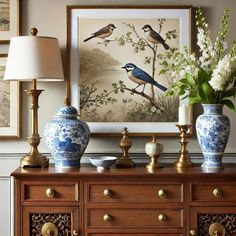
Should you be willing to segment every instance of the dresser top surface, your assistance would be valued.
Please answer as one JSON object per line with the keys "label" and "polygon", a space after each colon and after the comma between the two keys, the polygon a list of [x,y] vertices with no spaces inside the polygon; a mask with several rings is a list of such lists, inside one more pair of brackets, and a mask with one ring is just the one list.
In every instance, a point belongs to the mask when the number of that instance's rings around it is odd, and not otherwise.
{"label": "dresser top surface", "polygon": [[143,165],[139,165],[134,168],[120,169],[113,167],[109,171],[105,171],[99,172],[94,166],[83,165],[79,168],[74,168],[66,169],[56,168],[52,165],[49,166],[49,168],[31,168],[27,167],[23,168],[17,168],[11,175],[15,177],[29,177],[33,178],[42,177],[66,177],[71,178],[94,177],[98,178],[101,177],[105,178],[114,177],[145,177],[149,178],[158,177],[172,178],[174,181],[174,177],[182,178],[193,177],[212,178],[221,177],[236,178],[236,164],[225,164],[225,168],[217,170],[204,170],[197,164],[191,168],[187,168],[183,169],[175,168],[173,164],[166,164],[161,168],[150,171],[146,169],[144,163]]}

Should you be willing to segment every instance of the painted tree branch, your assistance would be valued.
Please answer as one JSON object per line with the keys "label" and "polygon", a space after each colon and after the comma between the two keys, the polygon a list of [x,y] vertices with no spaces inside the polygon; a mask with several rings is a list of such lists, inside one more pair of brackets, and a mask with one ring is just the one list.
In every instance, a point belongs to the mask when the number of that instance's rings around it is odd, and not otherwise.
{"label": "painted tree branch", "polygon": [[155,102],[152,97],[142,91],[142,92],[137,91],[136,89],[132,89],[125,87],[123,87],[123,90],[130,91],[130,92],[141,96],[145,98],[149,101],[152,106],[154,106],[154,107],[167,115],[168,115],[165,109],[163,109],[160,105],[159,107],[159,103]]}
{"label": "painted tree branch", "polygon": [[111,40],[113,39],[107,39],[102,42],[97,42],[97,44],[101,44],[99,45],[104,44],[106,46],[111,42],[113,42],[117,40],[115,39]]}
{"label": "painted tree branch", "polygon": [[[85,105],[89,103],[95,104],[97,106],[104,104],[106,104],[109,102],[113,103],[114,101],[115,103],[116,99],[111,99],[113,98],[109,97],[111,94],[115,92],[115,90],[108,92],[105,89],[103,92],[96,95],[94,94],[97,90],[97,88],[95,86],[96,83],[95,82],[91,84],[91,87],[86,88],[88,89],[82,88],[81,89],[82,94],[83,92],[83,96],[81,96],[80,106],[80,110],[84,109]],[[86,92],[87,90],[87,94]]]}
{"label": "painted tree branch", "polygon": [[[123,23],[126,25],[131,28],[132,31],[138,39],[139,40],[141,40],[145,42],[145,43],[144,47],[145,46],[151,49],[152,53],[153,53],[152,62],[152,78],[155,79],[156,66],[156,62],[157,56],[156,58],[158,46],[159,45],[155,44],[153,46],[144,38],[140,37],[135,28],[134,25]],[[154,101],[155,97],[155,94],[153,84],[151,87],[152,94],[152,98]],[[129,36],[131,35],[127,35],[127,36],[129,40],[128,42],[130,42],[135,45],[135,43],[131,37]],[[137,43],[136,43],[137,45],[139,44]],[[161,26],[160,29],[161,31]]]}
{"label": "painted tree branch", "polygon": [[96,90],[95,85],[95,83],[92,83],[91,88],[90,88],[88,93],[87,96],[85,94],[85,99],[83,99],[80,103],[80,109],[82,110],[86,104],[90,101],[91,101],[90,98],[92,95]]}

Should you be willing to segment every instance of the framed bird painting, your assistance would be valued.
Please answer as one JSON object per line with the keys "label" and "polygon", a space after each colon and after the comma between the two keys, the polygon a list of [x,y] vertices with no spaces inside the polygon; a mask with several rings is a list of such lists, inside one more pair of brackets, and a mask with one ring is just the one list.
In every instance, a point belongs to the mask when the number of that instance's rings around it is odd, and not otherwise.
{"label": "framed bird painting", "polygon": [[[176,96],[165,96],[166,91],[171,87],[173,81],[161,73],[162,68],[161,61],[168,51],[185,47],[191,50],[191,28],[192,6],[186,6],[71,6],[67,6],[67,19],[68,23],[67,40],[69,60],[68,75],[70,81],[72,105],[78,108],[80,115],[80,119],[87,122],[92,134],[119,134],[123,128],[127,127],[130,133],[137,136],[156,134],[163,136],[177,135],[179,131],[176,125],[178,121],[178,108],[180,104],[188,102]],[[190,111],[190,119],[192,122],[192,116]]]}
{"label": "framed bird painting", "polygon": [[[7,59],[7,53],[2,54],[1,52],[0,54],[0,139],[16,139],[20,138],[21,124],[21,113],[20,108],[21,104],[20,97],[20,82],[14,81],[8,82],[10,81],[3,81]],[[2,46],[0,43],[0,51],[3,50],[1,46]]]}
{"label": "framed bird painting", "polygon": [[0,42],[3,43],[7,43],[9,42],[11,37],[19,35],[19,0],[1,0],[0,3]]}

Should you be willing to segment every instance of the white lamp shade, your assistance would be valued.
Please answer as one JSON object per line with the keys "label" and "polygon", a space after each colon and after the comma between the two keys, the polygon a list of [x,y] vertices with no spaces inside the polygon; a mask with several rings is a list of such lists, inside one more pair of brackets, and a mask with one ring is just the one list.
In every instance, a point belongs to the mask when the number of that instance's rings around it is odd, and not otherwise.
{"label": "white lamp shade", "polygon": [[64,80],[62,64],[59,45],[56,38],[36,36],[20,36],[11,38],[6,67],[5,69],[4,80],[15,80],[24,81],[36,79],[40,81],[52,81],[50,80],[60,81]]}

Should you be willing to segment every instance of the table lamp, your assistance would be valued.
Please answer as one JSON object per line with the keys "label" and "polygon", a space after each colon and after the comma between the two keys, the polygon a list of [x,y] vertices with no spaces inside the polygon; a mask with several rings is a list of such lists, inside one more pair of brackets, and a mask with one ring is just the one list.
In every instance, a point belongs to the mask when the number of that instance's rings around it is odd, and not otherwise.
{"label": "table lamp", "polygon": [[38,148],[41,138],[38,133],[38,99],[40,94],[43,90],[37,89],[37,81],[63,81],[64,79],[60,50],[57,38],[37,36],[37,28],[31,28],[31,36],[20,36],[11,38],[10,43],[7,62],[5,71],[4,80],[31,81],[33,88],[25,91],[31,98],[32,122],[32,133],[30,137],[28,137],[28,141],[31,147],[30,152],[21,159],[21,167],[47,167],[49,163],[48,158],[39,153]]}

